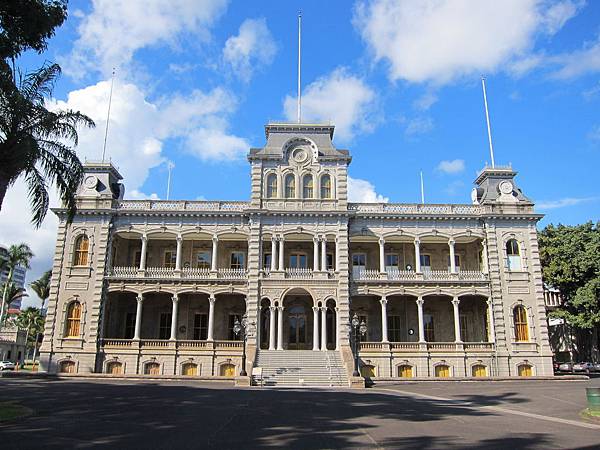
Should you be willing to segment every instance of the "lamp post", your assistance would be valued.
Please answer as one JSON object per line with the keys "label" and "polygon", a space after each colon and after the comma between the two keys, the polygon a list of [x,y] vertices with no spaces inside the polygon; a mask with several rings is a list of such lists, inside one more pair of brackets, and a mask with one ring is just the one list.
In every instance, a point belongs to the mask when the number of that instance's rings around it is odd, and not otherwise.
{"label": "lamp post", "polygon": [[364,321],[360,321],[356,313],[352,316],[351,325],[354,331],[354,367],[353,376],[356,377],[360,376],[359,367],[359,342],[360,336],[365,336],[367,329],[367,327]]}
{"label": "lamp post", "polygon": [[241,323],[236,317],[233,327],[233,331],[237,339],[240,332],[243,332],[243,348],[242,363],[241,370],[239,376],[247,376],[246,365],[246,344],[248,331],[250,326],[254,325],[254,323],[249,323],[247,318],[247,314],[244,314]]}

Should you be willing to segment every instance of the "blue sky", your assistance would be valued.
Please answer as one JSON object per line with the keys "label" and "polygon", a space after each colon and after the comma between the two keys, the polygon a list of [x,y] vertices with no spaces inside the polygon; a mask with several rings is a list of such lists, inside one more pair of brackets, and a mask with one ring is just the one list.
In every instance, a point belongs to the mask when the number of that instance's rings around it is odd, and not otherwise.
{"label": "blue sky", "polygon": [[[273,1],[179,0],[175,1],[102,0],[69,2],[69,16],[43,55],[25,54],[18,63],[23,68],[34,68],[45,60],[58,61],[64,69],[51,106],[77,108],[97,121],[97,129],[81,132],[80,156],[99,160],[101,153],[112,67],[117,68],[107,152],[123,174],[127,198],[166,198],[167,161],[174,163],[171,199],[247,199],[249,195],[249,167],[245,158],[248,148],[264,145],[264,124],[270,120],[294,120],[296,92],[297,10],[303,10],[302,70],[303,118],[307,121],[330,121],[336,125],[336,146],[351,150],[351,197],[357,201],[419,202],[419,170],[423,170],[427,203],[469,203],[473,179],[489,158],[480,76],[486,76],[496,163],[511,164],[519,172],[517,183],[547,217],[540,223],[577,223],[600,218],[600,194],[595,173],[600,162],[600,2],[572,0],[442,1]],[[50,266],[57,220],[50,214],[41,231],[29,227],[27,214],[9,214],[22,208],[26,190],[18,182],[10,192],[0,216],[2,243],[30,242],[37,256],[29,281]]]}

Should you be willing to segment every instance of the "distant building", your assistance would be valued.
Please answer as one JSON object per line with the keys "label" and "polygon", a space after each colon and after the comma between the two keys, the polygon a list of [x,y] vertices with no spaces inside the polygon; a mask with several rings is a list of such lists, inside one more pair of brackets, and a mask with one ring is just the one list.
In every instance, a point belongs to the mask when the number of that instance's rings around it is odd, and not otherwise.
{"label": "distant building", "polygon": [[25,352],[26,332],[15,327],[11,327],[7,326],[0,331],[0,360],[7,360],[15,362],[22,361]]}
{"label": "distant building", "polygon": [[[12,282],[19,288],[24,288],[25,284],[27,269],[21,266],[17,266],[14,271],[13,276]],[[20,311],[22,299],[18,299],[9,305],[9,312],[16,312]],[[9,270],[7,269],[0,271],[0,285],[3,285],[7,279]],[[0,259],[7,259],[8,249],[4,246],[0,245]]]}

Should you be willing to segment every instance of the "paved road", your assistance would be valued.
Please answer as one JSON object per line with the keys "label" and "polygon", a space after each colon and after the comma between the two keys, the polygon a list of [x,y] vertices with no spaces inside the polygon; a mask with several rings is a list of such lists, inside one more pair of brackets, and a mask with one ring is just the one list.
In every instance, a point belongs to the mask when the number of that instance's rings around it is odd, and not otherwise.
{"label": "paved road", "polygon": [[577,414],[585,405],[584,386],[600,385],[600,379],[584,382],[436,383],[419,383],[388,386],[361,391],[331,390],[236,389],[220,385],[195,382],[144,382],[70,380],[66,381],[2,379],[0,383],[0,401],[16,400],[35,410],[34,416],[0,425],[0,448],[145,448],[285,448],[417,448],[421,449],[490,448],[536,449],[561,448],[600,448],[600,424],[585,422]]}

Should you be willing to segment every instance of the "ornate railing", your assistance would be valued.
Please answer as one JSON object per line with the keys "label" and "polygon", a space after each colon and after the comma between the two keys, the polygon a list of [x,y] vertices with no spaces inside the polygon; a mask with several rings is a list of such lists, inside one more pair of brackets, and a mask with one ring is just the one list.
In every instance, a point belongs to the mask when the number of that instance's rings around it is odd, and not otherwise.
{"label": "ornate railing", "polygon": [[130,348],[135,341],[128,339],[103,339],[102,343],[104,347],[121,348]]}
{"label": "ornate railing", "polygon": [[313,271],[312,269],[304,268],[287,268],[285,271],[285,276],[286,278],[297,279],[309,279],[313,278]]}
{"label": "ornate railing", "polygon": [[250,207],[250,203],[241,201],[180,201],[158,200],[124,200],[116,202],[116,208],[123,210],[150,211],[154,210],[163,211],[212,211],[235,212],[242,212]]}
{"label": "ornate railing", "polygon": [[210,269],[206,268],[183,268],[181,271],[181,277],[188,279],[206,279],[211,277]]}
{"label": "ornate railing", "polygon": [[139,268],[135,267],[130,267],[124,266],[122,267],[113,267],[111,275],[116,277],[120,277],[129,278],[138,277]]}
{"label": "ornate railing", "polygon": [[218,269],[218,274],[219,278],[229,280],[238,280],[247,278],[247,273],[246,269],[240,268],[230,269],[224,268],[226,269]]}
{"label": "ornate railing", "polygon": [[175,272],[173,268],[159,267],[148,267],[145,271],[145,277],[154,278],[174,278]]}
{"label": "ornate railing", "polygon": [[198,350],[229,349],[242,349],[243,341],[221,340],[210,341],[204,340],[182,340],[148,339],[135,340],[133,339],[103,339],[102,342],[103,347],[108,348],[126,349],[129,348],[152,348],[165,349],[172,348]]}
{"label": "ornate railing", "polygon": [[243,280],[247,278],[247,273],[246,269],[234,269],[226,268],[218,269],[217,272],[212,272],[208,269],[204,268],[186,268],[182,269],[178,272],[172,268],[158,267],[149,267],[144,270],[140,270],[136,267],[113,267],[109,275],[115,278],[122,278],[129,279],[134,278],[173,279],[178,278],[190,280],[200,280],[217,278],[227,280]]}
{"label": "ornate railing", "polygon": [[383,351],[406,352],[417,352],[421,351],[436,352],[457,352],[480,351],[492,351],[494,343],[485,342],[465,343],[447,342],[429,342],[425,343],[413,342],[360,342],[360,350],[365,351]]}
{"label": "ornate railing", "polygon": [[419,273],[414,271],[401,270],[388,268],[385,273],[381,274],[377,269],[356,269],[352,271],[352,276],[355,281],[365,281],[386,279],[389,281],[477,281],[487,281],[487,274],[479,271],[470,271],[464,270],[453,273],[447,270],[425,270]]}
{"label": "ornate railing", "polygon": [[360,213],[378,213],[416,215],[480,215],[490,212],[489,206],[485,205],[453,204],[408,204],[386,203],[348,203],[348,209]]}
{"label": "ornate railing", "polygon": [[465,343],[463,344],[465,352],[466,351],[489,351],[493,350],[493,348],[494,344],[489,342],[482,342],[478,343]]}
{"label": "ornate railing", "polygon": [[378,270],[372,269],[353,269],[352,275],[353,274],[353,279],[364,280],[379,280],[380,278],[380,273]]}

